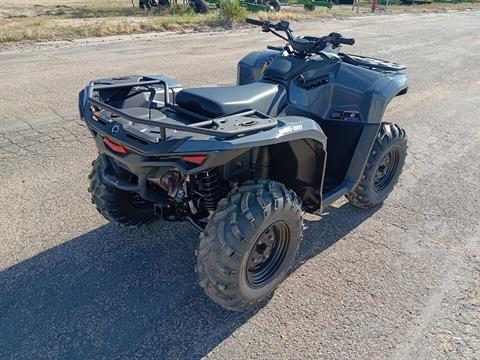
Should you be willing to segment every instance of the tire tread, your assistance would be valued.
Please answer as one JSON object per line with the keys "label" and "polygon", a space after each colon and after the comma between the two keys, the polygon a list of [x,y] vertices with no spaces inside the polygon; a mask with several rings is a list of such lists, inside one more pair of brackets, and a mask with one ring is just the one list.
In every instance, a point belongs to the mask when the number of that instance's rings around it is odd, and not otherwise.
{"label": "tire tread", "polygon": [[[217,212],[221,214],[222,221],[215,214],[207,225],[204,233],[209,235],[201,236],[198,248],[197,267],[200,285],[211,299],[218,304],[228,309],[240,311],[256,305],[258,301],[248,300],[242,297],[238,290],[239,271],[244,254],[248,251],[246,238],[255,231],[256,227],[270,216],[275,205],[276,212],[284,208],[297,212],[301,227],[303,231],[303,212],[300,199],[293,191],[287,190],[284,185],[273,181],[260,180],[255,182],[249,181],[230,192],[225,201],[219,201]],[[269,298],[275,289],[266,297]],[[221,224],[224,220],[225,224]]]}
{"label": "tire tread", "polygon": [[[354,205],[360,208],[370,208],[385,200],[397,182],[402,170],[405,160],[407,148],[407,137],[405,131],[396,124],[386,123],[382,123],[381,127],[376,138],[359,183],[352,192],[346,195],[347,199]],[[397,174],[392,180],[391,187],[380,201],[372,197],[371,183],[377,167],[377,163],[381,160],[381,155],[393,145],[399,143],[404,149],[405,155],[401,157],[400,161],[398,165],[400,168]]]}

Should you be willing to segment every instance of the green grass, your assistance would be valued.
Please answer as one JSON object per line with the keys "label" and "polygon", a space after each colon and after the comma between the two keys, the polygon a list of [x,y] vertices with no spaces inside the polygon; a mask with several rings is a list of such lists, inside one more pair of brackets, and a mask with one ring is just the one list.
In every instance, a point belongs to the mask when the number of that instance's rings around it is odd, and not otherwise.
{"label": "green grass", "polygon": [[[179,31],[193,29],[219,29],[243,24],[244,16],[277,21],[281,19],[299,20],[332,17],[343,18],[356,15],[349,6],[335,6],[330,10],[320,7],[312,12],[305,12],[301,7],[291,11],[250,13],[246,12],[244,8],[238,9],[234,6],[220,11],[212,11],[204,15],[194,13],[190,7],[178,5],[170,8],[158,9],[147,12],[134,7],[128,1],[118,2],[104,2],[96,0],[78,0],[78,3],[72,3],[45,5],[31,5],[27,2],[19,5],[15,1],[12,5],[0,7],[0,44],[20,42],[34,42],[106,36],[120,34],[141,33],[174,30]],[[453,9],[480,8],[480,3],[471,4],[434,4],[410,7],[400,6],[389,6],[389,12],[436,11],[443,11]],[[370,13],[368,3],[361,6],[360,14]],[[136,5],[138,0],[134,0]]]}
{"label": "green grass", "polygon": [[[100,18],[83,24],[66,24],[64,25],[52,23],[43,17],[28,21],[22,21],[22,26],[14,26],[6,31],[0,31],[0,43],[4,43],[24,41],[36,42],[43,41],[61,40],[79,38],[107,36],[111,35],[174,30],[191,29],[197,26],[206,26],[210,27],[221,26],[217,14],[208,14],[203,16],[199,16],[194,14],[187,14],[185,15],[166,15],[155,18],[149,18],[136,21],[132,21],[126,18],[113,21],[106,21]],[[2,29],[1,22],[0,29]]]}

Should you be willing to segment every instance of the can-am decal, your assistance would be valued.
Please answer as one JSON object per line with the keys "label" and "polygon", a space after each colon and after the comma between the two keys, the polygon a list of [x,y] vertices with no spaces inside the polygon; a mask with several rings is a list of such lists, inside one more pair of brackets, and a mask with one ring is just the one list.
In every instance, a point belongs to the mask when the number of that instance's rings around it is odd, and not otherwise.
{"label": "can-am decal", "polygon": [[279,129],[278,131],[280,136],[297,131],[299,131],[303,129],[303,125],[299,124],[300,125],[294,125]]}

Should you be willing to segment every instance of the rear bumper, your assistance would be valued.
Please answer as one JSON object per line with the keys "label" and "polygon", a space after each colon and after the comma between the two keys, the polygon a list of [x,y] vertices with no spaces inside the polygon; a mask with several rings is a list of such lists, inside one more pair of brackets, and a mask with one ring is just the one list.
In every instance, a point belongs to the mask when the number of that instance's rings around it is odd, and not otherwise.
{"label": "rear bumper", "polygon": [[132,166],[134,163],[133,159],[119,159],[111,155],[100,151],[99,156],[102,162],[101,175],[102,179],[109,185],[118,189],[125,191],[138,193],[144,199],[164,207],[168,202],[168,197],[164,194],[155,191],[147,179],[154,179],[162,176],[173,167],[164,165],[160,166]]}

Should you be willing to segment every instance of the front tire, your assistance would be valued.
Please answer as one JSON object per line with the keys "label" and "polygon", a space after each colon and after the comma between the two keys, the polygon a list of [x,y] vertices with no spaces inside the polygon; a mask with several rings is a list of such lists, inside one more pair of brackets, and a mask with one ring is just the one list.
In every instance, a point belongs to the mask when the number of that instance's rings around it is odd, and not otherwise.
{"label": "front tire", "polygon": [[244,310],[269,299],[277,287],[284,279],[293,262],[302,237],[303,225],[301,200],[295,193],[279,183],[272,181],[248,182],[231,192],[228,197],[220,201],[216,211],[209,221],[205,230],[200,236],[200,242],[197,252],[197,268],[200,284],[208,296],[216,303],[228,309],[239,311]]}
{"label": "front tire", "polygon": [[395,186],[402,171],[407,153],[407,137],[405,131],[395,124],[383,123],[380,129],[366,164],[360,182],[352,192],[346,195],[347,199],[354,205],[361,208],[370,208],[383,202],[388,196]]}
{"label": "front tire", "polygon": [[112,186],[105,182],[102,176],[103,165],[101,159],[98,158],[92,162],[92,169],[89,176],[90,186],[88,190],[91,194],[91,199],[100,214],[109,221],[127,227],[135,227],[150,224],[160,219],[155,213],[154,204],[143,199],[137,194],[121,190]]}

